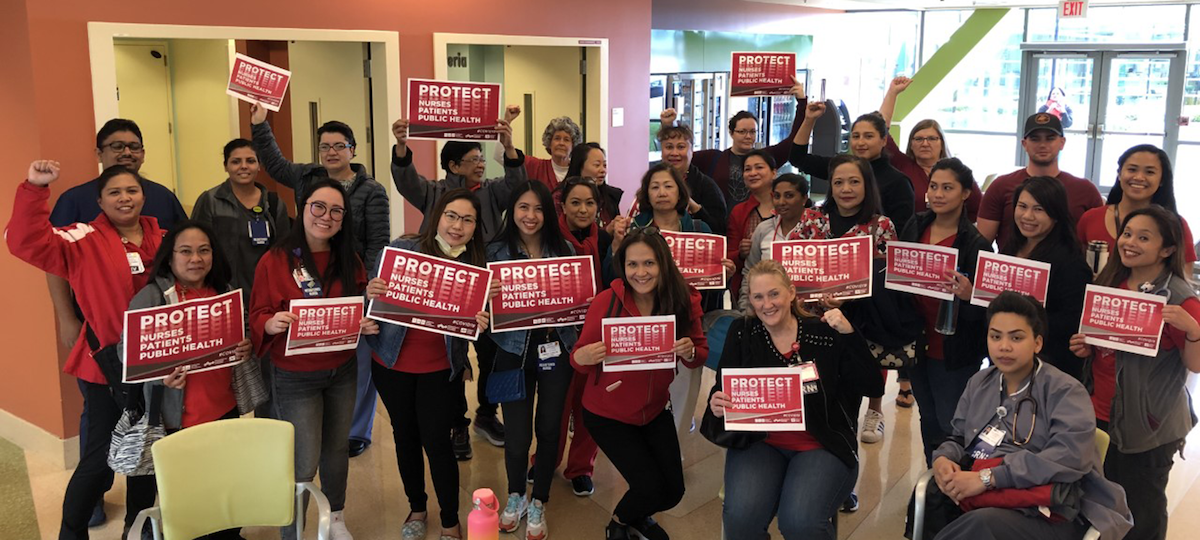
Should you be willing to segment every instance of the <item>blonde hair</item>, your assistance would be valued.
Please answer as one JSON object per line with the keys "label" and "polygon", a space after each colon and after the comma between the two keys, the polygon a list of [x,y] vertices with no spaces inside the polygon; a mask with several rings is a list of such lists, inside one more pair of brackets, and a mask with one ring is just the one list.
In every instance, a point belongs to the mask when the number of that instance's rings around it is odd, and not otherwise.
{"label": "blonde hair", "polygon": [[[794,289],[793,281],[781,263],[771,259],[764,259],[754,265],[746,269],[745,280],[747,284],[747,292],[749,296],[749,283],[754,277],[767,275],[776,277],[787,287]],[[801,303],[792,301],[791,312],[798,319],[815,317],[816,315],[802,307]],[[748,302],[745,314],[751,317],[757,317],[753,304]]]}

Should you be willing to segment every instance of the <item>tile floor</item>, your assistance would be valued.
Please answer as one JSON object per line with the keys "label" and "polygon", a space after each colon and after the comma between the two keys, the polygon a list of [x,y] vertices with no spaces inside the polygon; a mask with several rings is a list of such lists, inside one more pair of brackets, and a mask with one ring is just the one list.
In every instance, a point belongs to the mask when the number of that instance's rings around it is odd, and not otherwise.
{"label": "tile floor", "polygon": [[[839,530],[841,540],[902,539],[905,506],[915,480],[922,472],[917,411],[895,407],[896,386],[891,376],[885,401],[886,435],[883,443],[862,446],[863,463],[858,484],[861,506],[857,514],[841,514]],[[352,459],[346,515],[350,531],[360,540],[398,538],[402,520],[409,514],[397,470],[391,431],[384,409],[380,406],[375,428],[375,443],[363,456]],[[716,496],[722,483],[723,453],[694,432],[682,441],[687,493],[678,507],[656,518],[675,539],[719,539],[721,502]],[[553,486],[547,516],[551,537],[562,539],[599,539],[625,484],[601,453],[595,472],[596,493],[588,499],[574,496],[567,482],[559,477]],[[1200,448],[1200,429],[1190,436],[1185,460],[1176,462],[1168,492],[1171,507],[1170,540],[1190,539],[1200,527]],[[35,455],[25,455],[42,539],[54,539],[60,519],[62,494],[71,471],[58,470]],[[465,523],[470,491],[482,485],[504,490],[503,450],[474,437],[474,459],[460,465],[461,477],[460,503]],[[120,478],[105,499],[110,523],[92,531],[92,539],[119,540],[123,510],[123,482]],[[243,532],[248,540],[279,538],[274,529],[254,528]],[[436,516],[437,509],[430,483],[430,513]],[[702,389],[712,385],[712,373],[707,371]],[[1193,395],[1199,386],[1193,375]],[[436,538],[436,529],[430,529],[429,538]]]}

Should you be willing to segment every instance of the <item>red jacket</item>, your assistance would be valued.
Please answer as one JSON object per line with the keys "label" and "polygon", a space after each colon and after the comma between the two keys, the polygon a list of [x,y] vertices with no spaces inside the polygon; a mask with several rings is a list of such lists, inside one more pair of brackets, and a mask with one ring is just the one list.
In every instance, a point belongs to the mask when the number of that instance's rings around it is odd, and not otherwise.
{"label": "red jacket", "polygon": [[532,180],[540,182],[548,187],[553,194],[559,182],[558,178],[554,170],[552,160],[537,158],[526,154],[524,164],[528,178]]}
{"label": "red jacket", "polygon": [[[727,237],[727,257],[735,263],[735,270],[730,280],[730,291],[739,291],[743,275],[745,260],[740,253],[740,244],[742,240],[752,236],[753,230],[747,231],[746,224],[751,214],[758,211],[759,202],[752,194],[749,199],[738,204],[732,208],[728,222]],[[757,249],[753,245],[750,249]]]}
{"label": "red jacket", "polygon": [[[150,264],[161,243],[163,234],[155,218],[142,216],[143,241],[137,248],[123,244],[120,235],[104,213],[89,224],[77,223],[68,227],[54,228],[49,221],[49,189],[22,182],[16,192],[13,214],[6,231],[7,246],[13,255],[48,273],[68,279],[87,323],[71,352],[63,371],[85,381],[100,384],[107,382],[91,355],[85,335],[87,325],[91,327],[102,347],[119,343],[122,334],[125,312],[136,291],[143,287],[152,270]],[[137,276],[132,275],[126,252],[137,252],[141,257],[145,271]]]}
{"label": "red jacket", "polygon": [[[618,372],[604,372],[601,365],[581,366],[575,362],[573,350],[571,361],[575,369],[587,377],[583,398],[583,408],[594,414],[629,424],[641,426],[656,418],[665,408],[669,400],[668,388],[674,377],[674,369]],[[612,281],[611,288],[598,294],[589,308],[584,325],[574,350],[602,340],[602,319],[606,316],[614,294],[618,299],[617,317],[643,316],[637,309],[631,291],[626,290],[622,279]],[[695,344],[695,356],[690,360],[681,360],[689,369],[704,365],[708,352],[708,345],[702,326],[701,296],[699,292],[689,286],[691,303],[690,325],[685,334]],[[610,391],[610,387],[619,381],[620,385]]]}
{"label": "red jacket", "polygon": [[[289,256],[281,249],[271,249],[260,261],[256,268],[249,311],[250,323],[250,335],[256,356],[261,357],[270,353],[270,360],[275,366],[290,371],[314,371],[335,369],[356,356],[354,351],[338,351],[286,356],[287,331],[274,336],[266,334],[265,325],[278,311],[288,311],[291,300],[305,298],[293,275],[294,266]],[[331,298],[361,294],[367,283],[365,271],[360,264],[355,280],[357,284],[356,291],[343,291],[340,280],[325,286],[324,297]],[[319,276],[323,274],[330,259],[330,252],[319,252],[313,254],[317,269],[309,273]]]}

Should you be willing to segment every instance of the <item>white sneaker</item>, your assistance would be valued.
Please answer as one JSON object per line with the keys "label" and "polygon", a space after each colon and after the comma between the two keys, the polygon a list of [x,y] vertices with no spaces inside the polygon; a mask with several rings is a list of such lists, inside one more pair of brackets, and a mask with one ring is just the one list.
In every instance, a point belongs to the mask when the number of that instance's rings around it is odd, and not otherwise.
{"label": "white sneaker", "polygon": [[864,417],[860,438],[862,442],[871,444],[880,442],[884,436],[884,428],[883,413],[868,409]]}
{"label": "white sneaker", "polygon": [[517,529],[522,518],[526,513],[528,504],[523,494],[515,493],[509,493],[507,504],[499,519],[499,529],[506,533],[511,533]]}
{"label": "white sneaker", "polygon": [[343,511],[331,512],[331,517],[330,536],[331,540],[353,540],[353,538],[346,526],[344,518]]}
{"label": "white sneaker", "polygon": [[526,527],[526,540],[546,540],[548,537],[548,529],[544,515],[545,510],[542,502],[534,498],[527,507],[528,513]]}

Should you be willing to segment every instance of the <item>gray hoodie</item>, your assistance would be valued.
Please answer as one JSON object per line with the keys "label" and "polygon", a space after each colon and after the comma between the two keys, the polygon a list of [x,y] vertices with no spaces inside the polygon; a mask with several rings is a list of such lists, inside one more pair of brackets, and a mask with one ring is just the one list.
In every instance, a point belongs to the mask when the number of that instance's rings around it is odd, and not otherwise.
{"label": "gray hoodie", "polygon": [[[466,187],[466,180],[463,176],[451,173],[443,180],[429,180],[419,174],[413,165],[413,150],[409,148],[405,158],[396,157],[394,149],[391,169],[393,180],[398,191],[407,201],[418,209],[424,216],[419,230],[423,232],[432,223],[437,221],[430,214],[442,195],[452,189]],[[484,242],[491,242],[497,235],[503,223],[504,213],[512,192],[517,185],[528,179],[524,165],[525,155],[518,149],[516,159],[505,159],[505,176],[501,178],[483,179],[475,193],[480,200],[482,211],[479,221]]]}

